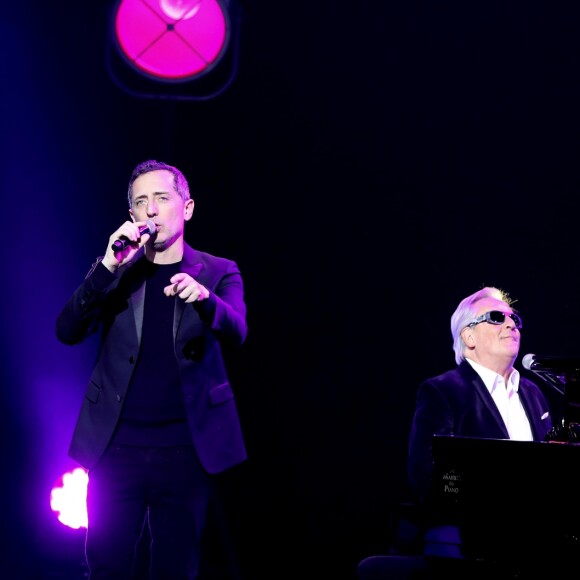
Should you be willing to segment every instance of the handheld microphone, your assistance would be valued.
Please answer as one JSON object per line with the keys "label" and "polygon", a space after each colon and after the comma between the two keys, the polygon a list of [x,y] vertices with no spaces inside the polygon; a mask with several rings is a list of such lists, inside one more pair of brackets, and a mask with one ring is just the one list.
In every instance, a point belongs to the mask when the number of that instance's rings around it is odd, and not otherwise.
{"label": "handheld microphone", "polygon": [[[114,242],[111,247],[114,252],[120,252],[124,250],[131,242],[124,236],[122,236]],[[155,233],[157,229],[155,223],[151,220],[147,220],[146,224],[139,227],[140,236],[147,234],[151,235]]]}
{"label": "handheld microphone", "polygon": [[575,358],[552,356],[540,356],[533,354],[526,354],[521,361],[524,368],[531,371],[561,373],[580,371],[580,358]]}

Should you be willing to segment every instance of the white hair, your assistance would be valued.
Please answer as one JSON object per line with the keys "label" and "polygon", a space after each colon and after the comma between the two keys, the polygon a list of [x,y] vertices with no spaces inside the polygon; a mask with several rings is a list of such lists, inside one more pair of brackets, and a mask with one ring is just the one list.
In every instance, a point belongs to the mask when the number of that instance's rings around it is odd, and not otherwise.
{"label": "white hair", "polygon": [[462,300],[451,317],[451,331],[453,339],[453,347],[456,363],[459,364],[465,359],[464,353],[466,346],[461,334],[463,329],[477,316],[477,309],[475,306],[478,301],[487,298],[494,298],[503,301],[509,306],[512,302],[507,293],[495,287],[485,287]]}

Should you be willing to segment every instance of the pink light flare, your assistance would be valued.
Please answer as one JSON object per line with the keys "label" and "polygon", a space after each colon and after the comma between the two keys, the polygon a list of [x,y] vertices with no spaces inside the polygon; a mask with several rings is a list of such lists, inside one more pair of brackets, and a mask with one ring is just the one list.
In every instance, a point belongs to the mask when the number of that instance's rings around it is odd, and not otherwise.
{"label": "pink light flare", "polygon": [[217,64],[226,49],[229,38],[230,26],[227,12],[219,0],[121,0],[116,11],[115,22],[115,35],[118,47],[128,63],[142,73],[159,80],[181,82],[192,79],[208,71]]}
{"label": "pink light flare", "polygon": [[179,20],[188,19],[194,16],[199,9],[199,5],[202,0],[160,0],[160,4],[161,8],[166,15],[175,20]]}
{"label": "pink light flare", "polygon": [[87,528],[88,522],[86,504],[88,477],[87,471],[82,468],[76,468],[72,472],[68,472],[62,475],[57,481],[51,491],[50,498],[50,506],[57,516],[58,520],[63,524],[74,529]]}

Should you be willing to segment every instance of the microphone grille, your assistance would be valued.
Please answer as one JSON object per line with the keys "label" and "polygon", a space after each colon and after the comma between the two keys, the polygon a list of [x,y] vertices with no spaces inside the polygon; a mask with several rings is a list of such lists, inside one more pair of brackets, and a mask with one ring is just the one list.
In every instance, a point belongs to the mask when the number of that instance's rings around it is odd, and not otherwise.
{"label": "microphone grille", "polygon": [[524,368],[528,370],[532,370],[532,366],[535,361],[535,355],[533,354],[527,354],[523,357],[522,362],[522,364]]}
{"label": "microphone grille", "polygon": [[147,220],[146,223],[148,227],[148,233],[151,235],[155,233],[157,229],[155,223],[151,220]]}

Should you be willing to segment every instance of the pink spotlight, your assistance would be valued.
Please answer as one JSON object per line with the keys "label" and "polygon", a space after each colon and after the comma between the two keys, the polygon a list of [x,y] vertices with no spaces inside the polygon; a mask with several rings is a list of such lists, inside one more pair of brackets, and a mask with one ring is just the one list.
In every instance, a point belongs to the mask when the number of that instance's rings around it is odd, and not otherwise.
{"label": "pink spotlight", "polygon": [[81,468],[76,468],[72,472],[68,472],[62,475],[57,481],[51,491],[50,498],[50,506],[57,516],[59,521],[65,525],[74,529],[82,527],[87,528],[88,519],[87,515],[86,504],[88,477],[87,472]]}
{"label": "pink spotlight", "polygon": [[117,46],[124,59],[139,72],[153,79],[168,82],[184,82],[200,77],[212,69],[219,61],[227,49],[230,36],[230,24],[227,10],[223,4],[223,0],[120,0],[115,13],[114,26]]}

